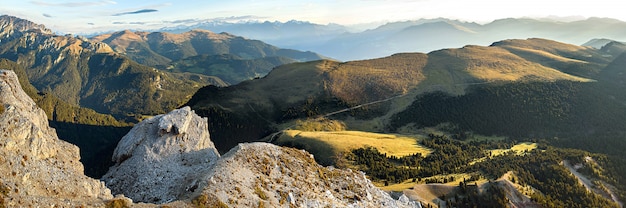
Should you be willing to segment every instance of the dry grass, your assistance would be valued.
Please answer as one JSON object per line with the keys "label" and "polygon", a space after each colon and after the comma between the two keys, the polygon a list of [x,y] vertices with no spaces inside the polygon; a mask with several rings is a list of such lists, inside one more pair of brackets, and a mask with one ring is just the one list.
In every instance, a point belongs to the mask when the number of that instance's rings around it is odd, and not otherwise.
{"label": "dry grass", "polygon": [[391,184],[387,186],[384,186],[384,182],[373,182],[373,184],[382,190],[387,192],[392,191],[399,192],[404,191],[404,190],[413,188],[413,187],[418,184],[416,182],[412,182],[412,179],[409,179],[401,183]]}
{"label": "dry grass", "polygon": [[435,207],[443,201],[438,198],[443,195],[448,195],[454,192],[457,188],[457,186],[446,185],[440,184],[419,184],[414,186],[413,190],[405,190],[403,193],[409,197],[410,199],[419,201],[425,203],[424,206],[430,205]]}
{"label": "dry grass", "polygon": [[389,156],[396,156],[400,157],[410,155],[418,152],[424,156],[430,154],[431,150],[419,145],[417,138],[398,135],[363,132],[359,131],[344,131],[322,132],[309,132],[294,130],[286,130],[279,140],[279,142],[287,140],[297,140],[304,143],[311,142],[322,142],[332,146],[332,151],[339,152],[347,152],[359,148],[369,146],[377,148],[380,152],[388,155]]}
{"label": "dry grass", "polygon": [[418,83],[426,78],[422,72],[427,62],[427,57],[425,54],[414,53],[410,54],[398,54],[388,57],[377,59],[348,62],[337,66],[337,70],[333,70],[329,75],[328,82],[328,86],[332,94],[337,97],[350,104],[359,104],[384,99],[395,95],[404,94],[418,85]]}
{"label": "dry grass", "polygon": [[[430,177],[423,178],[421,182],[413,182],[413,179],[408,179],[400,183],[392,184],[385,186],[383,182],[374,182],[374,185],[385,191],[393,191],[400,192],[409,189],[413,188],[419,185],[444,185],[452,187],[458,186],[460,182],[471,178],[471,174],[463,173],[461,174],[435,175]],[[455,180],[447,182],[443,184],[439,183],[424,184],[424,180],[430,180],[434,179],[438,180],[442,180],[445,178],[449,178],[453,176]],[[475,182],[478,184],[482,184],[487,182],[487,179],[482,179]]]}
{"label": "dry grass", "polygon": [[537,148],[537,143],[525,142],[524,143],[520,143],[516,145],[515,145],[509,149],[500,149],[490,150],[492,156],[497,156],[502,155],[508,152],[512,151],[516,153],[517,155],[521,155],[528,151],[530,151]]}

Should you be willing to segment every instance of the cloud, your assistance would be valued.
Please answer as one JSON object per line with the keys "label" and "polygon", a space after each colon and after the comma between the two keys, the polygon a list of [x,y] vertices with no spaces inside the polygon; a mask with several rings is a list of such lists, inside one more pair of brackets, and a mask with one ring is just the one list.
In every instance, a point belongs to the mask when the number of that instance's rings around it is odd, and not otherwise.
{"label": "cloud", "polygon": [[45,13],[43,13],[44,18],[45,17],[52,18],[53,16],[49,14]]}
{"label": "cloud", "polygon": [[86,24],[90,25],[95,25],[95,23],[90,23],[92,22]]}
{"label": "cloud", "polygon": [[117,4],[117,2],[109,0],[101,0],[99,1],[89,1],[75,2],[57,3],[53,3],[41,1],[30,1],[30,3],[41,6],[63,7],[79,7],[96,6],[100,6],[113,4]]}
{"label": "cloud", "polygon": [[122,22],[116,21],[118,22],[112,22],[112,24],[119,25],[128,25],[126,24],[135,25],[144,25],[148,23],[149,22]]}
{"label": "cloud", "polygon": [[111,15],[114,16],[120,16],[134,14],[148,13],[152,12],[156,12],[159,10],[151,9],[143,9],[139,10],[130,12],[124,12]]}

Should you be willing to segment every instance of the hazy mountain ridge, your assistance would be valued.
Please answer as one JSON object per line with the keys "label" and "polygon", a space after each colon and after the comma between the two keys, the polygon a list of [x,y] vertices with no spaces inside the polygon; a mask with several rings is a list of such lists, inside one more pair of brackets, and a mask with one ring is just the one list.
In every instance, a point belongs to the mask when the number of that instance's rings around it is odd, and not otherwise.
{"label": "hazy mountain ridge", "polygon": [[[282,31],[281,28],[287,28],[291,23],[229,23],[227,27],[209,23],[182,27],[186,30],[200,28],[237,34],[250,38],[257,39],[271,43],[277,46],[312,51],[341,60],[367,59],[388,56],[392,54],[403,52],[428,52],[445,48],[456,48],[471,44],[476,45],[487,45],[493,42],[509,39],[544,38],[572,44],[580,45],[594,38],[606,38],[621,41],[626,40],[626,23],[618,20],[606,18],[591,18],[573,21],[563,21],[547,19],[512,18],[496,20],[492,22],[484,24],[441,18],[387,23],[376,28],[358,32],[352,32],[347,29],[332,30],[337,27],[333,25],[321,25],[310,23],[300,23],[305,29],[294,27],[289,27],[291,33],[299,35],[304,42],[294,42],[292,37],[283,37],[279,35],[266,36],[272,30]],[[311,34],[324,34],[324,37],[311,38]],[[309,31],[301,36],[299,30]]]}
{"label": "hazy mountain ridge", "polygon": [[349,32],[350,28],[345,26],[334,24],[323,25],[313,23],[294,20],[285,22],[269,22],[271,21],[257,22],[252,21],[244,22],[231,22],[216,20],[218,21],[209,21],[188,26],[182,26],[171,28],[162,28],[161,31],[176,33],[182,33],[192,29],[203,29],[218,32],[226,32],[239,35],[244,37],[262,40],[262,41],[285,48],[289,48],[301,50],[309,50],[321,41],[330,40],[342,34]]}

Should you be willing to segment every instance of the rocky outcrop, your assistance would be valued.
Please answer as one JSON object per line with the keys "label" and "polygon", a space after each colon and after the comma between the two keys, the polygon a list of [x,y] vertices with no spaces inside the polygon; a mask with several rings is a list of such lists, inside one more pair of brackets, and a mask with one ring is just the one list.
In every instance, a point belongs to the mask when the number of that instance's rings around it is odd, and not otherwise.
{"label": "rocky outcrop", "polygon": [[362,172],[354,172],[348,169],[342,170],[329,167],[324,167],[316,163],[312,155],[302,150],[277,146],[272,144],[264,143],[251,143],[247,144],[240,144],[224,155],[215,165],[199,185],[203,188],[200,194],[192,200],[194,204],[203,204],[212,207],[220,205],[226,205],[230,207],[370,207],[419,207],[419,203],[407,200],[403,201],[394,200],[390,195],[375,187]]}
{"label": "rocky outcrop", "polygon": [[80,161],[79,150],[76,146],[58,139],[55,130],[49,127],[46,115],[21,88],[16,74],[12,71],[0,70],[0,106],[4,109],[0,113],[0,188],[2,192],[0,198],[4,197],[3,202],[7,207],[24,207],[46,205],[46,206],[71,207],[84,205],[93,206],[103,206],[105,200],[112,199],[111,191],[106,188],[102,182],[88,177],[83,174],[83,167]]}
{"label": "rocky outcrop", "polygon": [[116,194],[122,193],[135,201],[161,204],[170,202],[170,206],[188,206],[213,207],[221,206],[238,207],[283,207],[292,205],[302,207],[418,207],[419,203],[406,200],[402,201],[395,200],[388,194],[375,187],[361,172],[356,172],[318,165],[311,154],[304,151],[265,143],[240,144],[220,158],[209,137],[207,119],[199,117],[188,106],[163,115],[155,116],[136,125],[119,143],[112,158],[116,163],[103,178],[109,188]]}
{"label": "rocky outcrop", "polygon": [[173,201],[188,192],[194,191],[197,187],[197,182],[207,173],[211,163],[220,157],[209,136],[207,119],[199,117],[187,106],[164,115],[160,115],[147,119],[136,125],[127,135],[122,138],[114,152],[112,160],[116,163],[103,178],[109,188],[115,193],[122,193],[135,201],[155,203],[163,203]]}
{"label": "rocky outcrop", "polygon": [[[259,206],[274,207],[296,206],[305,207],[418,207],[417,203],[406,200],[394,200],[388,194],[373,186],[363,173],[320,166],[314,160],[312,155],[304,151],[265,143],[240,144],[221,158],[209,137],[207,119],[199,117],[188,106],[163,115],[159,115],[137,124],[120,142],[112,158],[117,164],[102,178],[115,194],[124,194],[135,201],[162,204],[178,207],[205,206],[255,207]],[[36,207],[44,205],[55,207],[102,207],[119,203],[130,206],[132,201],[122,196],[114,199],[110,190],[105,187],[103,182],[84,176],[78,147],[58,139],[54,129],[50,128],[44,112],[22,91],[16,75],[12,71],[0,70],[0,206],[15,207]],[[132,204],[137,207],[151,207],[151,204]]]}

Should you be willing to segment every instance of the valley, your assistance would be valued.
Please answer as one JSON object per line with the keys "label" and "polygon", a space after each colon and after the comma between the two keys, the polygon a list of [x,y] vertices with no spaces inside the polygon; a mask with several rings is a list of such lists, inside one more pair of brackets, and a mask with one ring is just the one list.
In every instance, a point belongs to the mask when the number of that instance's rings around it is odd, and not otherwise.
{"label": "valley", "polygon": [[[25,144],[31,148],[52,144],[68,148],[72,166],[72,180],[85,180],[98,195],[87,204],[97,206],[132,199],[131,204],[138,202],[187,207],[237,206],[352,206],[397,205],[401,207],[507,207],[622,207],[626,197],[626,158],[622,153],[626,143],[626,94],[623,90],[626,80],[626,44],[610,39],[584,39],[588,44],[580,45],[546,39],[558,36],[547,22],[532,36],[518,39],[509,33],[524,31],[526,24],[539,24],[536,20],[508,19],[481,25],[449,20],[426,20],[391,23],[359,33],[349,33],[341,27],[303,29],[288,36],[276,36],[276,43],[306,37],[317,39],[291,44],[316,45],[327,49],[313,52],[282,48],[236,34],[197,29],[174,32],[117,31],[88,37],[56,34],[44,26],[20,18],[0,15],[0,67],[6,88],[17,92],[10,74],[14,73],[20,88],[47,119],[28,114],[27,107],[17,109],[13,95],[7,94],[0,106],[0,122],[13,129],[17,128],[12,119],[34,126],[31,141],[43,136],[53,143],[13,142],[14,137],[2,136],[1,153],[11,159],[0,159],[0,164],[23,172],[40,163],[27,151],[11,152],[6,150]],[[436,33],[451,46],[421,46],[423,40],[407,41]],[[2,174],[2,188],[23,186],[16,172]],[[4,190],[0,197],[14,203],[29,194]],[[590,19],[572,23],[585,25],[611,22],[611,26],[626,24],[605,19]],[[507,27],[508,34],[488,35],[491,43],[474,37]],[[330,47],[353,37],[362,42],[357,45],[342,44],[343,49]],[[620,30],[597,25],[606,34],[617,34]],[[46,160],[62,170],[67,161]],[[283,34],[285,29],[275,25],[275,35]],[[153,182],[154,178],[166,179],[172,184]],[[400,46],[401,54],[385,47]],[[581,41],[587,36],[575,36],[571,40]],[[558,29],[570,28],[571,24],[561,24]],[[322,33],[308,34],[313,30],[326,30]],[[133,167],[145,172],[139,177]],[[7,135],[18,135],[2,127]],[[29,123],[29,119],[46,121]],[[121,193],[130,198],[114,196]]]}

